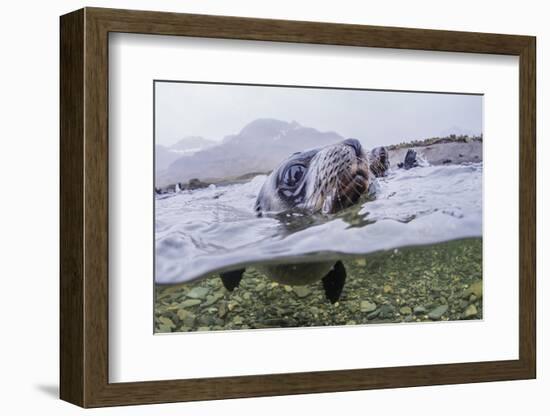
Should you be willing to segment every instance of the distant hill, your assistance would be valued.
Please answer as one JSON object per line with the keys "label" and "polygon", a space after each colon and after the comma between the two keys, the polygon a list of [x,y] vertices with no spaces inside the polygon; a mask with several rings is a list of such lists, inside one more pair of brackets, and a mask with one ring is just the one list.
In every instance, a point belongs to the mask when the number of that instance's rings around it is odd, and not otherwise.
{"label": "distant hill", "polygon": [[181,157],[181,154],[173,151],[169,148],[165,146],[161,145],[155,145],[155,170],[158,172],[164,170],[170,166],[174,161]]}
{"label": "distant hill", "polygon": [[181,139],[176,143],[169,147],[162,145],[155,145],[155,165],[157,173],[166,169],[176,160],[186,154],[192,154],[198,151],[212,146],[216,144],[216,142],[199,136],[191,136]]}
{"label": "distant hill", "polygon": [[217,180],[229,177],[234,177],[252,172],[265,172],[271,170],[285,158],[295,152],[331,144],[345,139],[335,132],[321,132],[313,128],[303,126],[296,122],[287,122],[268,118],[256,120],[246,125],[238,134],[227,136],[218,144],[198,151],[192,154],[185,154],[174,161],[162,172],[157,171],[156,181],[157,187],[177,182],[185,182],[193,178],[197,178],[201,180]]}

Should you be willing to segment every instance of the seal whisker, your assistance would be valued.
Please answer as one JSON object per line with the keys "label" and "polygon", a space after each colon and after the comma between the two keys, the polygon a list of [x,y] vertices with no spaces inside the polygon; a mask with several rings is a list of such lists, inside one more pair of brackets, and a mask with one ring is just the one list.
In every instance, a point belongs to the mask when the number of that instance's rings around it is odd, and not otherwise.
{"label": "seal whisker", "polygon": [[[350,182],[349,183],[345,188],[346,191],[351,191],[353,197],[359,197],[364,193],[364,189],[368,187],[364,185],[362,186],[366,187],[362,190],[357,186],[361,185],[356,182],[356,178],[352,177],[352,175],[347,171],[343,173],[348,176],[348,178]],[[345,195],[351,205],[355,204],[358,201],[354,201],[352,198],[351,199],[345,191],[344,193],[344,197]]]}
{"label": "seal whisker", "polygon": [[[341,184],[342,186],[341,182],[337,176],[336,178],[337,186],[337,190],[338,200],[342,206],[340,196],[343,195],[347,200],[350,205],[354,205],[354,201],[344,192],[338,192],[338,190],[340,187],[342,188],[343,191],[344,187],[341,187]],[[355,191],[355,189],[353,188],[351,189]],[[356,195],[360,195],[359,193]]]}
{"label": "seal whisker", "polygon": [[[318,199],[319,195],[317,192],[310,192],[312,193],[308,196],[307,197],[302,204],[305,209],[311,208],[310,207],[310,204],[314,199]],[[320,182],[318,187],[321,194],[323,193],[323,189]],[[312,208],[314,208],[314,206],[311,207]],[[315,205],[317,204],[312,204]]]}

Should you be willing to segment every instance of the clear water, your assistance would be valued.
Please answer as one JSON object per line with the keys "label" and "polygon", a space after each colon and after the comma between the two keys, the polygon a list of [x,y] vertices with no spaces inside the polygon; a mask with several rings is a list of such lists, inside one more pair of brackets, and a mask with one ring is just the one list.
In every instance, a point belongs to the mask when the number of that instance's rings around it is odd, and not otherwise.
{"label": "clear water", "polygon": [[262,175],[253,178],[250,182],[175,193],[156,197],[155,229],[156,259],[155,282],[161,284],[189,282],[219,271],[260,262],[307,262],[370,254],[378,251],[438,243],[457,239],[482,237],[482,163],[465,165],[428,166],[407,170],[392,170],[387,177],[378,180],[375,200],[366,200],[338,214],[329,216],[316,215],[284,214],[273,217],[256,217],[253,208],[256,197],[266,177]]}

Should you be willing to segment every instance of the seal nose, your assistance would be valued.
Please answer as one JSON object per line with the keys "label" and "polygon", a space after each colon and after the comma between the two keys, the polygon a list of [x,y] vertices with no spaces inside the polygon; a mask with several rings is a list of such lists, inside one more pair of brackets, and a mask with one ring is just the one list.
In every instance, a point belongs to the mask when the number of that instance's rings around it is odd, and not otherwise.
{"label": "seal nose", "polygon": [[343,144],[347,145],[353,148],[355,151],[356,156],[359,157],[362,155],[362,148],[361,144],[358,140],[353,138],[350,138],[343,141]]}

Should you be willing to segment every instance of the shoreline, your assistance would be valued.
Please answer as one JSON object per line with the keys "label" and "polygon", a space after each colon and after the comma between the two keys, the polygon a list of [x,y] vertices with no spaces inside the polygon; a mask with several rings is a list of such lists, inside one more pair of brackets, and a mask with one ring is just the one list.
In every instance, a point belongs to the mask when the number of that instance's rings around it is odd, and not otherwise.
{"label": "shoreline", "polygon": [[[403,161],[408,150],[413,148],[417,153],[417,157],[431,165],[459,164],[478,163],[483,161],[483,141],[479,138],[473,138],[469,139],[463,138],[449,139],[445,138],[432,142],[412,142],[387,146],[390,160],[390,169],[395,169],[399,163]],[[211,178],[194,178],[186,182],[180,182],[162,186],[155,186],[155,194],[159,195],[176,192],[182,190],[191,190],[207,188],[212,185],[217,186],[221,186],[246,182],[258,175],[268,175],[270,171],[265,172],[252,172],[234,177],[213,179]]]}
{"label": "shoreline", "polygon": [[396,167],[398,163],[403,161],[408,150],[413,148],[417,153],[417,157],[431,165],[457,164],[478,163],[483,161],[483,141],[474,140],[467,142],[450,142],[438,143],[420,146],[401,147],[397,149],[389,150],[390,167]]}

